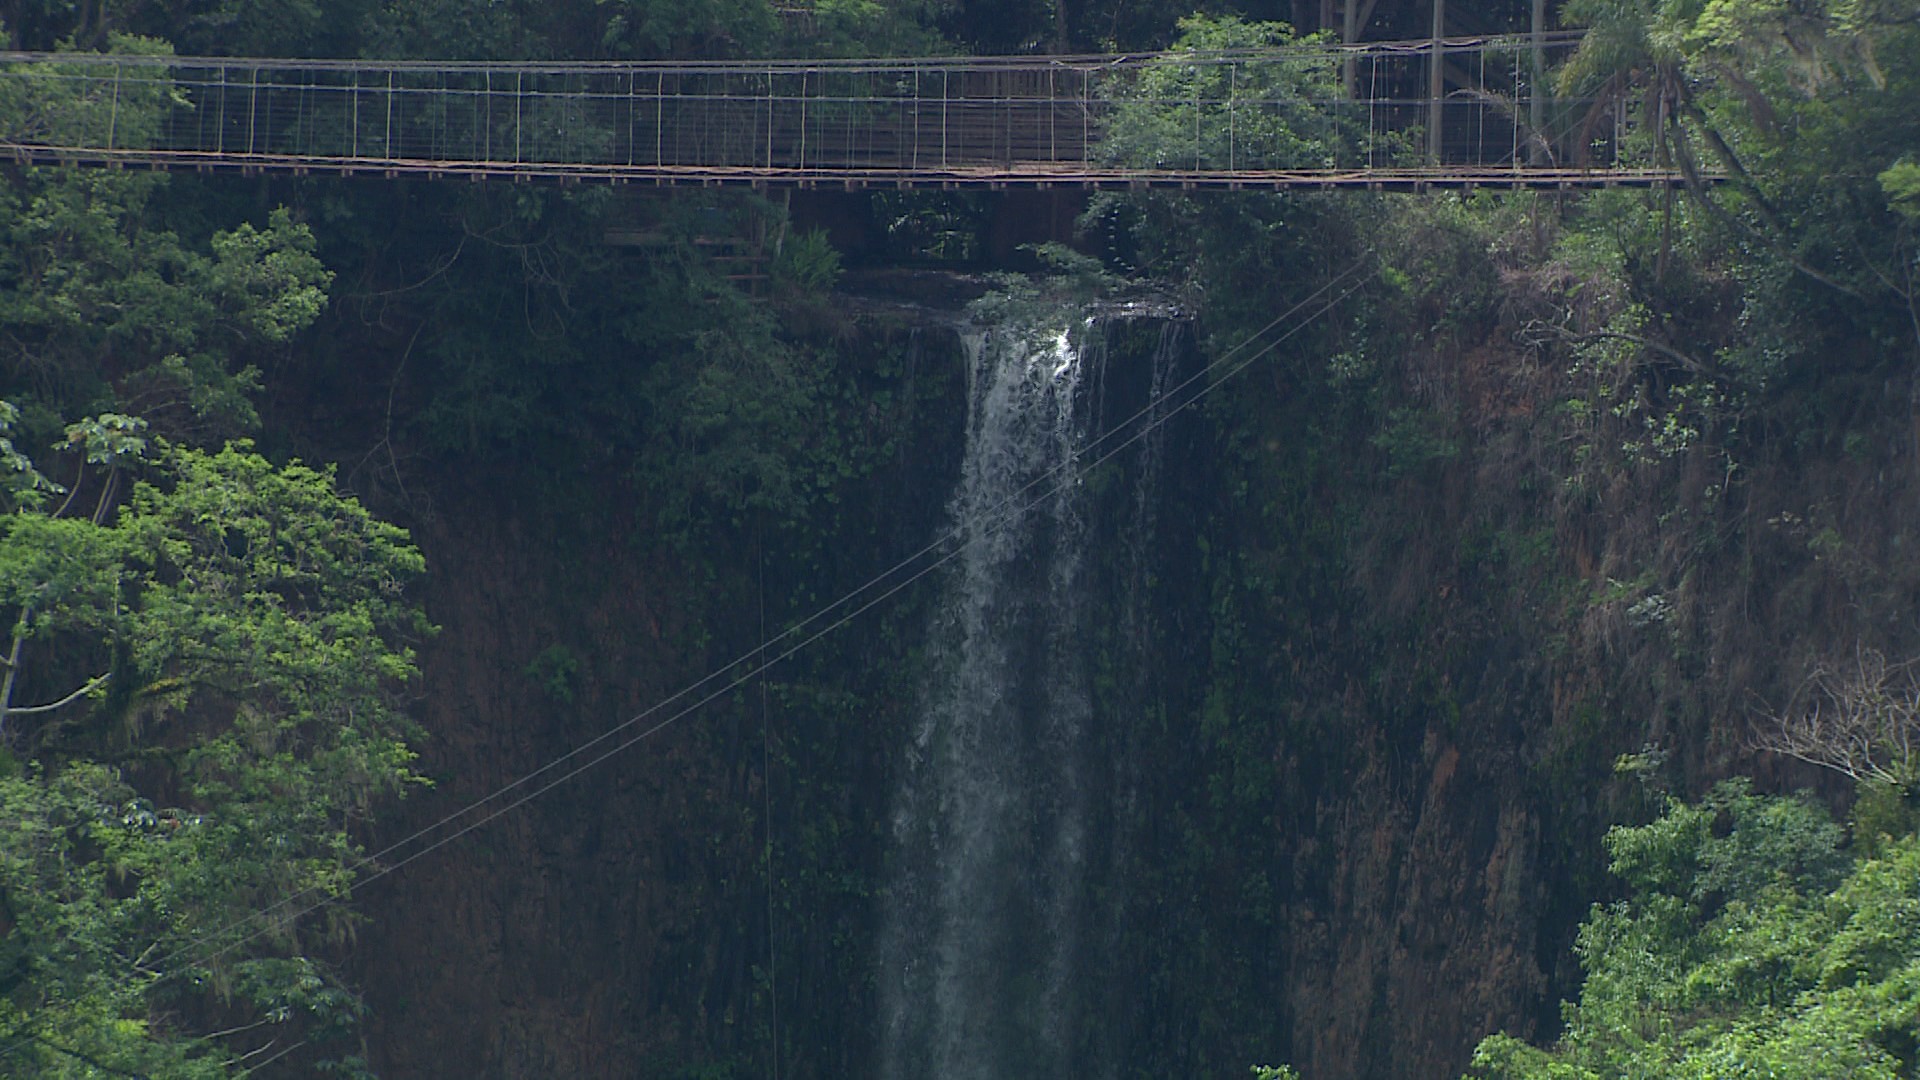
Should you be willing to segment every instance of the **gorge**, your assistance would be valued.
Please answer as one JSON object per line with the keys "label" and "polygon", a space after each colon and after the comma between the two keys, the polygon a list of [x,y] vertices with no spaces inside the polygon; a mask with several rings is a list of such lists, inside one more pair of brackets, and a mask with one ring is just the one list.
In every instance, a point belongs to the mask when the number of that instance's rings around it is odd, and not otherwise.
{"label": "gorge", "polygon": [[[1683,183],[1539,191],[1205,190],[674,190],[374,176],[173,174],[15,164],[0,179],[0,602],[10,626],[0,728],[0,1074],[41,1077],[302,1075],[976,1078],[1230,1076],[1285,1063],[1309,1079],[1711,1074],[1750,1061],[1795,1077],[1911,1075],[1915,878],[1916,570],[1920,33],[1899,4],[1568,4],[1542,10],[1589,36],[1553,61],[1555,154],[1603,150]],[[12,5],[0,13],[13,47],[352,59],[715,60],[978,51],[1271,50],[1312,28],[1346,34],[1339,5],[1197,17],[1163,5],[935,5],[501,4],[413,0],[316,15],[305,6]],[[1237,67],[1169,64],[1115,112],[1110,166],[1259,145],[1305,161],[1384,153],[1417,173],[1433,146],[1249,103]],[[0,137],[136,132],[174,97],[0,81]],[[1454,4],[1454,31],[1525,41],[1530,5]],[[1368,40],[1426,36],[1439,6],[1369,5]],[[1340,94],[1342,65],[1316,53],[1277,89]],[[1520,134],[1524,110],[1478,83],[1472,109]],[[1836,717],[1872,752],[1845,758]]]}

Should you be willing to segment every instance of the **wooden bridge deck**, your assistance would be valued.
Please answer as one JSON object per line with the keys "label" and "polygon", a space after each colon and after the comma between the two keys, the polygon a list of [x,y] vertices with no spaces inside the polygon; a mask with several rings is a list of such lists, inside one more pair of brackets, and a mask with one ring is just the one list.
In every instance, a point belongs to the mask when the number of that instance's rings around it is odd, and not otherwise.
{"label": "wooden bridge deck", "polygon": [[[1557,35],[1223,53],[1169,53],[1111,56],[695,63],[446,63],[149,57],[90,54],[0,54],[0,153],[23,163],[195,170],[621,183],[872,188],[1036,187],[1222,189],[1650,186],[1678,182],[1672,172],[1631,166],[1620,150],[1634,117],[1584,101],[1544,100],[1546,66],[1578,39]],[[1449,91],[1438,101],[1421,95],[1437,62]]]}

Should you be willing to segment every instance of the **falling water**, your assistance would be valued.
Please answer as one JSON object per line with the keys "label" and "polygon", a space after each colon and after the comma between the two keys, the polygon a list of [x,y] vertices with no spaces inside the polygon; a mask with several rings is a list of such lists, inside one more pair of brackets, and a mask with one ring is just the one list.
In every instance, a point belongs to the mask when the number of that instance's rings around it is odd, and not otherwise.
{"label": "falling water", "polygon": [[898,865],[881,954],[883,1007],[882,1075],[889,1080],[987,1080],[1060,1074],[1068,1050],[1085,809],[1078,773],[1089,702],[1085,673],[1072,657],[1083,537],[1072,458],[1081,434],[1074,415],[1082,373],[1078,347],[1064,327],[1036,333],[1004,327],[968,335],[969,411],[966,454],[949,513],[964,535],[929,643],[933,666],[894,821]]}
{"label": "falling water", "polygon": [[[1113,910],[1092,910],[1093,881],[1113,854],[1112,802],[1122,787],[1094,747],[1119,745],[1097,737],[1089,665],[1088,498],[1080,474],[1094,407],[1082,341],[1100,336],[1091,322],[1073,328],[1004,326],[968,335],[969,409],[965,458],[948,513],[962,536],[928,640],[929,673],[893,819],[895,855],[879,961],[882,1014],[881,1076],[887,1080],[1011,1080],[1101,1073],[1097,1020],[1110,996],[1091,989],[1090,951],[1110,949],[1117,932]],[[1142,484],[1158,471],[1157,441],[1135,450]],[[1137,532],[1148,495],[1136,491],[1118,532]],[[1168,348],[1165,335],[1151,390],[1161,390]]]}

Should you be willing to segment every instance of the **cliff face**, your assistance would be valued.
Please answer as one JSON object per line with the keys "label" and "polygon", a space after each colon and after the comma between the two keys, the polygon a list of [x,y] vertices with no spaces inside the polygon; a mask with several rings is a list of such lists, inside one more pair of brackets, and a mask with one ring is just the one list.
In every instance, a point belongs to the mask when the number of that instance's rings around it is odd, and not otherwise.
{"label": "cliff face", "polygon": [[[1252,1062],[1288,1060],[1314,1079],[1456,1076],[1482,1034],[1548,1035],[1579,974],[1570,951],[1573,926],[1606,890],[1598,841],[1605,828],[1734,770],[1780,787],[1817,781],[1747,749],[1754,715],[1785,702],[1810,659],[1913,644],[1914,430],[1906,384],[1877,370],[1838,371],[1780,393],[1845,424],[1746,438],[1737,458],[1713,432],[1675,454],[1626,453],[1623,427],[1576,431],[1564,403],[1583,393],[1579,365],[1517,338],[1514,310],[1438,330],[1448,302],[1406,297],[1399,352],[1356,387],[1314,347],[1264,362],[1174,430],[1150,536],[1106,537],[1089,575],[1114,587],[1101,612],[1113,632],[1094,677],[1096,716],[1129,718],[1099,737],[1117,764],[1101,831],[1111,846],[1093,1053],[1148,1075],[1239,1075]],[[877,1041],[874,973],[893,800],[929,611],[912,592],[739,690],[361,892],[367,915],[351,959],[368,990],[370,1060],[386,1075],[761,1076],[771,1066],[776,999],[782,1072],[795,1076],[872,1075]],[[445,780],[383,827],[396,837],[535,769],[754,647],[762,626],[785,626],[935,534],[958,457],[959,365],[922,341],[917,363],[856,363],[865,389],[830,406],[888,449],[830,483],[809,522],[738,519],[693,548],[660,533],[644,496],[610,477],[569,502],[506,472],[441,479],[414,530],[433,568],[429,610],[443,632],[423,650],[427,771]],[[848,352],[906,356],[912,333],[890,330]],[[1615,775],[1614,759],[1636,751],[1653,767],[1639,779]],[[1135,662],[1119,640],[1127,619],[1149,647]],[[1524,292],[1492,261],[1480,286]],[[1092,478],[1109,499],[1133,480]]]}
{"label": "cliff face", "polygon": [[[1557,1029],[1557,1000],[1578,990],[1571,932],[1591,902],[1608,897],[1599,841],[1609,823],[1647,820],[1666,793],[1696,795],[1715,778],[1742,772],[1777,790],[1811,786],[1841,801],[1846,787],[1830,774],[1755,751],[1755,731],[1793,703],[1812,664],[1843,665],[1866,650],[1912,656],[1919,583],[1909,560],[1917,479],[1908,372],[1869,358],[1838,361],[1701,422],[1686,447],[1647,448],[1647,422],[1624,407],[1594,424],[1576,408],[1592,368],[1529,337],[1532,263],[1494,247],[1471,269],[1408,298],[1402,348],[1376,384],[1371,424],[1329,414],[1324,358],[1306,357],[1247,387],[1271,437],[1240,455],[1215,454],[1228,473],[1247,477],[1216,522],[1233,521],[1243,629],[1229,652],[1254,675],[1214,664],[1212,684],[1275,732],[1272,843],[1256,861],[1286,871],[1273,938],[1292,1060],[1308,1076],[1458,1076],[1476,1039],[1495,1030],[1547,1038]],[[1638,754],[1632,775],[1615,774],[1619,755]],[[1495,297],[1480,317],[1460,298]]]}
{"label": "cliff face", "polygon": [[881,569],[874,560],[920,547],[933,535],[957,422],[943,407],[960,375],[950,331],[872,327],[861,343],[843,343],[849,378],[879,378],[899,409],[880,416],[871,397],[857,403],[875,438],[913,430],[923,438],[819,506],[812,533],[768,518],[727,523],[692,544],[662,526],[648,490],[617,473],[546,478],[509,465],[414,473],[397,503],[430,563],[426,609],[441,631],[423,646],[418,712],[429,735],[420,747],[426,772],[440,781],[383,822],[376,844],[408,836],[516,781],[525,782],[421,840],[428,844],[550,785],[550,789],[364,889],[365,924],[345,959],[366,989],[368,1058],[383,1076],[672,1076],[757,1074],[767,1066],[777,1003],[783,1068],[797,1075],[856,1075],[868,1069],[874,885],[905,698],[898,689],[903,627],[925,618],[910,597],[830,635],[759,679],[749,672],[831,622],[819,619],[760,654],[755,644]]}
{"label": "cliff face", "polygon": [[[627,1075],[623,1062],[698,1055],[733,1018],[749,995],[746,928],[765,919],[755,879],[732,880],[753,863],[756,783],[738,724],[677,724],[367,888],[365,905],[374,916],[355,947],[372,1006],[369,1040],[384,1075]],[[420,712],[431,737],[422,750],[440,787],[413,800],[391,831],[409,831],[518,778],[664,698],[688,672],[686,617],[696,604],[683,572],[634,543],[632,517],[611,509],[589,527],[528,505],[501,489],[437,490],[433,518],[415,529],[433,569],[429,609],[443,630],[427,648]],[[586,762],[605,742],[502,798],[495,808]],[[645,719],[614,738],[636,735],[669,713]]]}

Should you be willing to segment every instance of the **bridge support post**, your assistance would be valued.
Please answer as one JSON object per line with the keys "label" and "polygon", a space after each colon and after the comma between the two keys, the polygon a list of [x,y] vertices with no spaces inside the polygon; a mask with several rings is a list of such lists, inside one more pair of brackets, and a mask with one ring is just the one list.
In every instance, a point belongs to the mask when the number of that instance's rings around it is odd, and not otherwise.
{"label": "bridge support post", "polygon": [[[1342,0],[1342,27],[1341,40],[1344,45],[1351,45],[1356,41],[1359,29],[1356,8],[1356,0]],[[1356,86],[1356,65],[1352,54],[1348,53],[1342,60],[1342,80],[1345,97],[1350,100],[1354,98]]]}
{"label": "bridge support post", "polygon": [[1445,0],[1433,0],[1433,11],[1430,52],[1428,144],[1430,163],[1437,166],[1441,163],[1443,152],[1443,108],[1445,92],[1445,77],[1444,22]]}
{"label": "bridge support post", "polygon": [[1549,164],[1549,153],[1546,135],[1546,70],[1544,42],[1546,0],[1531,0],[1531,64],[1529,102],[1529,160],[1535,167]]}

